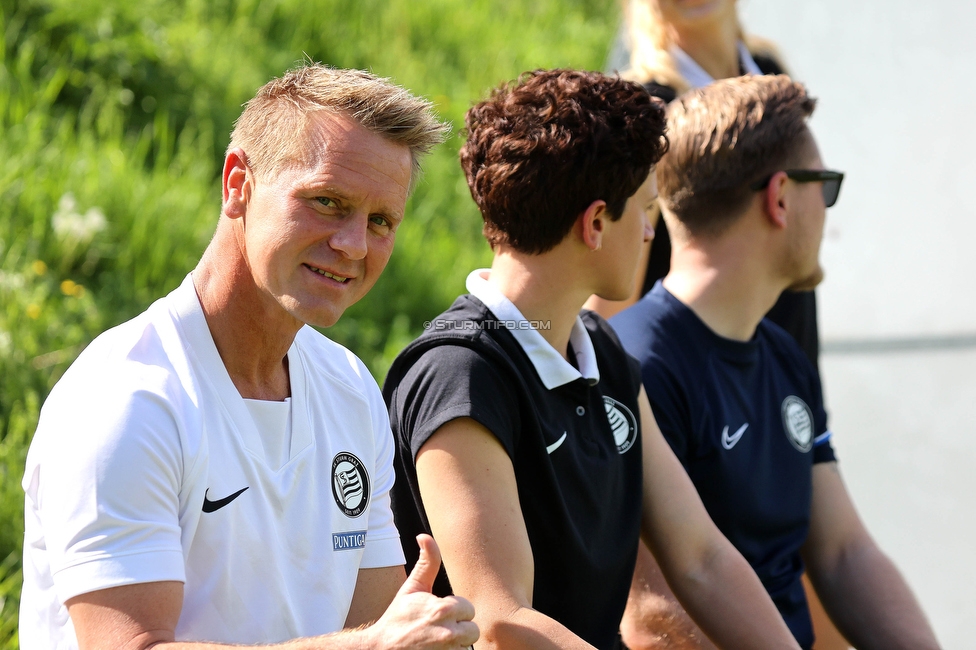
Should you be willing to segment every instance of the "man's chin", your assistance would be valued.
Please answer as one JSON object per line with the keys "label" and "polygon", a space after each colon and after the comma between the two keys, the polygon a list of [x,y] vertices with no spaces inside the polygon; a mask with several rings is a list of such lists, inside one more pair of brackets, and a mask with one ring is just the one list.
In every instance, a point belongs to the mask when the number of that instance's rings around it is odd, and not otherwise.
{"label": "man's chin", "polygon": [[795,292],[812,291],[823,281],[825,275],[823,269],[818,266],[815,272],[804,278],[788,286],[786,290]]}
{"label": "man's chin", "polygon": [[292,305],[286,310],[293,318],[301,323],[318,328],[327,328],[337,324],[346,309],[331,304],[327,309],[320,306],[314,307]]}
{"label": "man's chin", "polygon": [[597,297],[609,302],[619,302],[627,300],[631,297],[632,292],[625,292],[618,290],[614,291],[607,291],[594,294]]}
{"label": "man's chin", "polygon": [[342,315],[342,311],[338,313],[322,314],[314,314],[302,319],[307,325],[318,328],[329,328],[336,324],[340,319]]}

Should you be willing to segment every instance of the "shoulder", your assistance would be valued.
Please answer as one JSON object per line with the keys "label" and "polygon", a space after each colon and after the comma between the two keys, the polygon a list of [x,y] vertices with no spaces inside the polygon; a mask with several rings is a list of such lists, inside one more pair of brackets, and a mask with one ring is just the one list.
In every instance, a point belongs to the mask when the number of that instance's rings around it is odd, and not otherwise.
{"label": "shoulder", "polygon": [[612,362],[637,363],[632,355],[628,353],[614,328],[601,316],[595,312],[588,310],[583,310],[579,315],[589,335],[598,359],[602,362],[606,360]]}
{"label": "shoulder", "polygon": [[612,350],[617,350],[621,353],[624,352],[622,344],[616,332],[609,322],[597,313],[593,311],[584,309],[580,313],[580,317],[595,346],[599,345],[602,349],[608,347]]}
{"label": "shoulder", "polygon": [[350,445],[358,445],[367,438],[367,432],[371,432],[375,444],[382,445],[390,431],[388,410],[377,382],[365,364],[352,352],[309,326],[304,326],[297,334],[288,359],[302,366],[300,374],[291,369],[293,398],[296,391],[301,391],[299,403],[307,410],[310,420],[325,425],[333,444],[341,440]]}
{"label": "shoulder", "polygon": [[691,329],[683,325],[685,308],[657,282],[654,288],[633,305],[610,319],[610,324],[619,336],[621,342],[626,351],[643,362],[645,357],[661,346],[668,348],[674,347],[670,339],[676,337],[685,338]]}
{"label": "shoulder", "polygon": [[818,391],[820,381],[818,372],[795,338],[782,327],[768,318],[764,318],[757,328],[757,335],[761,344],[768,350],[773,361],[787,374],[803,378],[807,382],[816,384]]}
{"label": "shoulder", "polygon": [[[641,366],[639,361],[625,350],[616,333],[609,323],[598,314],[588,310],[582,310],[580,317],[590,337],[600,374],[600,383],[604,392],[617,394],[625,399],[629,397],[636,400],[641,384]],[[637,408],[637,402],[632,400],[631,408]]]}
{"label": "shoulder", "polygon": [[677,96],[677,92],[673,87],[653,81],[643,83],[644,88],[654,97],[661,99],[666,104],[674,100]]}
{"label": "shoulder", "polygon": [[692,398],[715,350],[710,332],[686,306],[664,289],[659,281],[653,289],[634,305],[611,318],[610,323],[620,336],[626,351],[637,359],[640,365],[641,378],[656,415],[665,401],[682,402]]}
{"label": "shoulder", "polygon": [[306,370],[315,378],[326,383],[341,385],[358,393],[371,394],[378,389],[377,384],[365,364],[350,350],[307,325],[300,329],[295,338],[295,345],[307,362]]}
{"label": "shoulder", "polygon": [[757,336],[764,346],[776,352],[777,356],[798,360],[805,357],[799,345],[795,340],[783,327],[767,317],[764,317],[756,328]]}
{"label": "shoulder", "polygon": [[42,407],[37,429],[29,453],[28,468],[60,458],[78,465],[91,461],[102,468],[123,466],[133,458],[152,457],[156,465],[177,471],[197,448],[200,434],[197,384],[190,373],[184,345],[163,304],[157,301],[147,312],[100,335],[86,348],[53,389]]}
{"label": "shoulder", "polygon": [[511,334],[493,325],[498,322],[480,302],[468,296],[462,296],[448,311],[433,320],[425,333],[401,352],[392,365],[383,386],[383,394],[389,409],[392,429],[404,447],[416,454],[429,437],[442,426],[453,419],[469,417],[483,425],[499,439],[511,455],[517,444],[519,417],[530,389],[525,376],[526,368],[513,359],[513,349],[500,340]]}
{"label": "shoulder", "polygon": [[72,364],[50,394],[47,403],[63,401],[101,403],[111,400],[124,400],[133,395],[148,393],[168,400],[177,399],[186,392],[184,372],[187,366],[186,347],[180,336],[179,330],[168,311],[164,299],[153,304],[149,309],[133,319],[104,332],[93,340]]}
{"label": "shoulder", "polygon": [[494,366],[510,369],[514,367],[510,346],[506,345],[505,336],[512,338],[487,307],[476,298],[467,294],[458,297],[449,309],[426,323],[424,333],[400,352],[390,369],[383,387],[385,393],[400,382],[414,366],[429,369],[437,369],[451,375],[457,376],[476,368]]}

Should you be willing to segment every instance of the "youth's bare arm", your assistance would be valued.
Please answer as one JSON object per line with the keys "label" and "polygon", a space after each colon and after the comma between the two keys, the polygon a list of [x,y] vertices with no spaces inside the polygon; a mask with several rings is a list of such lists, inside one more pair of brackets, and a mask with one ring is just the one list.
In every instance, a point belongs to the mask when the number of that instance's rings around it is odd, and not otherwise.
{"label": "youth's bare arm", "polygon": [[810,532],[802,552],[808,574],[827,612],[838,628],[853,645],[862,650],[882,649],[893,650],[903,649],[930,650],[939,647],[933,631],[906,582],[892,562],[880,549],[868,533],[853,505],[842,479],[836,461],[816,464],[813,470],[813,490]]}
{"label": "youth's bare arm", "polygon": [[534,561],[520,507],[514,470],[510,458],[498,440],[488,429],[470,418],[460,418],[449,422],[438,429],[420,449],[416,461],[420,491],[433,534],[440,544],[453,589],[470,600],[476,608],[475,619],[482,633],[479,650],[502,648],[508,650],[593,649],[561,624],[532,608]]}

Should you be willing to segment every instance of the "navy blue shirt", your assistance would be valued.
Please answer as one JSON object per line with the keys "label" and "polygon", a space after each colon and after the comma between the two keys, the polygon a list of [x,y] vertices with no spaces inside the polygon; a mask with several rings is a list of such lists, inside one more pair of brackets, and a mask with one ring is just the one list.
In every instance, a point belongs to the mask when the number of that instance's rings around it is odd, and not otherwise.
{"label": "navy blue shirt", "polygon": [[798,345],[783,329],[764,318],[751,341],[743,342],[720,337],[658,282],[638,303],[610,320],[626,350],[640,361],[642,379],[658,425],[694,483],[713,521],[752,566],[802,647],[813,645],[812,626],[801,581],[803,566],[799,552],[809,530],[813,463],[835,460],[817,372]]}

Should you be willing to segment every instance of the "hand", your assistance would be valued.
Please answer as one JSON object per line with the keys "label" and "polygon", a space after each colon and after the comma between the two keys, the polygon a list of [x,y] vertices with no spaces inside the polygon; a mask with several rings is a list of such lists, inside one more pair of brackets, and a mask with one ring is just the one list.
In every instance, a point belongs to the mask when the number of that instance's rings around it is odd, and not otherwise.
{"label": "hand", "polygon": [[383,616],[366,631],[374,642],[370,647],[398,650],[403,649],[456,650],[471,647],[479,636],[478,626],[472,620],[475,612],[472,604],[464,598],[452,596],[441,598],[432,595],[431,590],[441,564],[440,552],[433,538],[424,534],[417,536],[420,552],[418,561]]}

